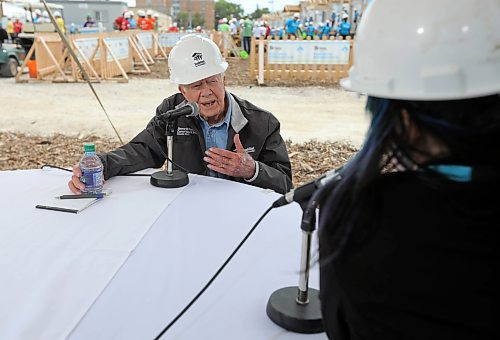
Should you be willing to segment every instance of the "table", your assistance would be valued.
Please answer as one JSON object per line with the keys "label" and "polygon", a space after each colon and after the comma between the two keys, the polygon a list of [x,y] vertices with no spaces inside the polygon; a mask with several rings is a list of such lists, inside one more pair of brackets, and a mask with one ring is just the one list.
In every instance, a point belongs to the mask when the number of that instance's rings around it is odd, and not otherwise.
{"label": "table", "polygon": [[[0,236],[10,237],[16,230],[39,235],[58,232],[68,244],[76,245],[80,238],[91,252],[76,251],[71,262],[78,269],[70,270],[68,266],[56,266],[47,260],[66,256],[77,248],[64,247],[44,236],[39,243],[20,246],[0,244],[0,278],[8,278],[8,285],[0,288],[0,338],[26,339],[33,335],[37,339],[153,339],[184,307],[212,276],[263,213],[279,195],[253,186],[202,176],[190,175],[190,185],[179,189],[164,189],[151,186],[147,177],[115,177],[105,184],[114,191],[110,197],[76,215],[34,209],[35,204],[55,188],[66,184],[69,174],[59,170],[30,170],[26,171],[0,172],[0,184],[6,191],[0,201],[3,219]],[[297,204],[291,204],[271,211],[213,284],[161,339],[325,339],[325,334],[306,335],[287,332],[268,319],[265,309],[268,298],[275,290],[298,284],[301,238],[300,225],[301,211]],[[314,265],[310,278],[310,286],[318,288],[318,268]],[[94,220],[94,226],[88,231],[75,220]],[[48,299],[44,294],[51,289],[38,284],[58,283]],[[23,266],[21,261],[14,265],[9,262],[17,258],[37,265]],[[77,270],[83,267],[91,274],[87,280]],[[108,237],[113,228],[127,235]],[[71,319],[60,317],[61,311],[75,314]],[[121,224],[111,227],[109,221],[119,220]],[[88,287],[94,287],[86,294],[80,293]]]}

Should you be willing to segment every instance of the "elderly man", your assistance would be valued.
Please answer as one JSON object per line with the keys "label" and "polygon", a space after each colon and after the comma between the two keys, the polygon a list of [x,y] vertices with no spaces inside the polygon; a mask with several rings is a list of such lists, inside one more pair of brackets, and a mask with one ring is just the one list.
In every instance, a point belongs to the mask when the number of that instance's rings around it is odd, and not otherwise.
{"label": "elderly man", "polygon": [[[272,114],[226,91],[224,73],[228,66],[215,43],[209,39],[196,35],[188,35],[181,39],[172,50],[168,59],[171,81],[178,85],[179,92],[165,99],[156,109],[156,117],[188,102],[196,102],[199,106],[199,116],[180,117],[173,145],[173,158],[174,162],[192,173],[233,180],[284,193],[292,188],[290,163],[285,144],[280,134],[280,124]],[[99,155],[104,165],[104,177],[107,178],[148,168],[159,168],[166,160],[165,154],[167,139],[164,127],[159,127],[153,118],[145,129],[127,144],[111,152]],[[72,178],[68,185],[72,192],[78,193],[85,188],[80,180],[81,170],[75,165]]]}

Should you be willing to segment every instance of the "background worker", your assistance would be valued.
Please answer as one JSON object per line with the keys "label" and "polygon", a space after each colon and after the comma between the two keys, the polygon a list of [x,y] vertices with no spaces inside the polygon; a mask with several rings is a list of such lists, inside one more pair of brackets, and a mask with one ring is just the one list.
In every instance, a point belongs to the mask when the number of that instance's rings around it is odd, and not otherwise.
{"label": "background worker", "polygon": [[146,12],[142,10],[139,10],[138,13],[139,17],[138,22],[138,27],[142,30],[151,30],[152,28],[151,23],[146,17]]}
{"label": "background worker", "polygon": [[248,15],[246,15],[244,21],[242,25],[242,37],[243,49],[248,53],[246,54],[250,54],[251,48],[251,40],[253,32],[253,24],[252,19],[251,21]]}
{"label": "background worker", "polygon": [[292,18],[290,18],[286,21],[284,29],[289,39],[291,36],[295,36],[297,35],[297,31],[299,24],[300,13],[295,13]]}
{"label": "background worker", "polygon": [[146,18],[149,23],[150,30],[154,30],[156,24],[156,20],[153,16],[153,11],[149,9],[146,12]]}
{"label": "background worker", "polygon": [[9,36],[6,30],[3,28],[2,23],[0,20],[0,47],[5,42],[9,40]]}
{"label": "background worker", "polygon": [[339,34],[343,37],[344,41],[348,35],[350,35],[351,24],[349,23],[348,18],[349,18],[348,14],[344,13],[342,15],[342,20],[340,24],[339,25]]}
{"label": "background worker", "polygon": [[[497,0],[484,0],[478,12],[475,3],[466,0],[412,1],[385,0],[372,2],[362,17],[354,47],[354,63],[344,87],[368,95],[367,108],[373,119],[364,144],[354,160],[347,164],[340,180],[321,204],[319,235],[320,273],[320,296],[324,325],[329,337],[336,340],[355,339],[411,339],[442,340],[499,339],[498,308],[500,253],[499,241],[500,209],[500,52],[500,7]],[[387,13],[393,13],[391,25],[387,25]],[[471,35],[466,27],[475,28]]]}
{"label": "background worker", "polygon": [[55,11],[54,14],[55,20],[58,26],[62,32],[64,34],[66,31],[64,20],[63,20],[60,12],[59,11]]}
{"label": "background worker", "polygon": [[[173,147],[173,161],[192,173],[233,180],[284,193],[292,188],[291,167],[285,144],[280,134],[280,124],[272,114],[257,107],[249,102],[239,98],[225,90],[225,71],[229,65],[223,58],[217,45],[211,40],[198,35],[190,34],[179,40],[170,53],[168,59],[171,81],[179,86],[179,93],[173,95],[163,101],[156,110],[156,117],[186,102],[196,102],[200,107],[199,117],[180,117]],[[160,168],[165,161],[167,142],[164,126],[159,126],[153,118],[144,130],[127,144],[113,151],[99,155],[103,162],[105,179],[118,175],[125,174],[148,168]],[[68,184],[71,191],[77,193],[85,187],[80,181],[81,171],[76,165],[73,169],[73,176]]]}
{"label": "background worker", "polygon": [[86,20],[84,24],[83,23],[83,27],[92,27],[96,26],[96,24],[92,17],[92,15],[88,14],[87,15]]}
{"label": "background worker", "polygon": [[128,22],[129,20],[130,29],[137,29],[137,20],[134,18],[135,14],[133,11],[128,11],[129,15]]}
{"label": "background worker", "polygon": [[12,39],[12,38],[14,31],[14,26],[12,21],[10,17],[7,18],[6,31],[9,37],[8,39]]}
{"label": "background worker", "polygon": [[20,18],[16,17],[14,22],[13,25],[14,32],[12,35],[12,39],[18,38],[16,37],[22,32],[23,28],[23,24],[20,20]]}

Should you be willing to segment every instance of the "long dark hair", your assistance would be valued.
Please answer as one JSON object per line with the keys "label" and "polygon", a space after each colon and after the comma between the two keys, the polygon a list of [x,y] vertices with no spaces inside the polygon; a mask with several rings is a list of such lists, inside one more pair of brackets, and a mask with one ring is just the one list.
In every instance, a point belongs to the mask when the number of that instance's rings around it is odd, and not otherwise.
{"label": "long dark hair", "polygon": [[[366,108],[373,118],[364,145],[352,161],[346,166],[342,175],[342,179],[320,203],[321,210],[319,231],[321,259],[322,264],[336,259],[349,247],[351,236],[355,230],[364,227],[374,212],[374,205],[366,191],[367,187],[387,171],[418,171],[419,175],[437,176],[424,166],[430,164],[449,164],[492,167],[496,173],[500,173],[500,95],[492,95],[478,98],[446,101],[408,101],[368,97]],[[407,131],[401,114],[403,110],[407,111],[412,121],[420,130],[433,136],[448,149],[448,153],[437,158],[430,155],[428,164],[419,164],[412,159],[411,155],[417,153],[426,154],[428,150],[408,143]]]}

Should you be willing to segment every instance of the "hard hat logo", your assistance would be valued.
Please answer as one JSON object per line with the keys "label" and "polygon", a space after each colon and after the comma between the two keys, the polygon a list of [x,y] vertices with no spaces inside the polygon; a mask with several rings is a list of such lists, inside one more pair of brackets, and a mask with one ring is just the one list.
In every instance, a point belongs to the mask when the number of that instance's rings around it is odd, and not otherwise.
{"label": "hard hat logo", "polygon": [[202,53],[196,52],[192,55],[194,62],[194,66],[197,67],[202,66],[206,64],[204,60],[203,61],[203,57]]}

